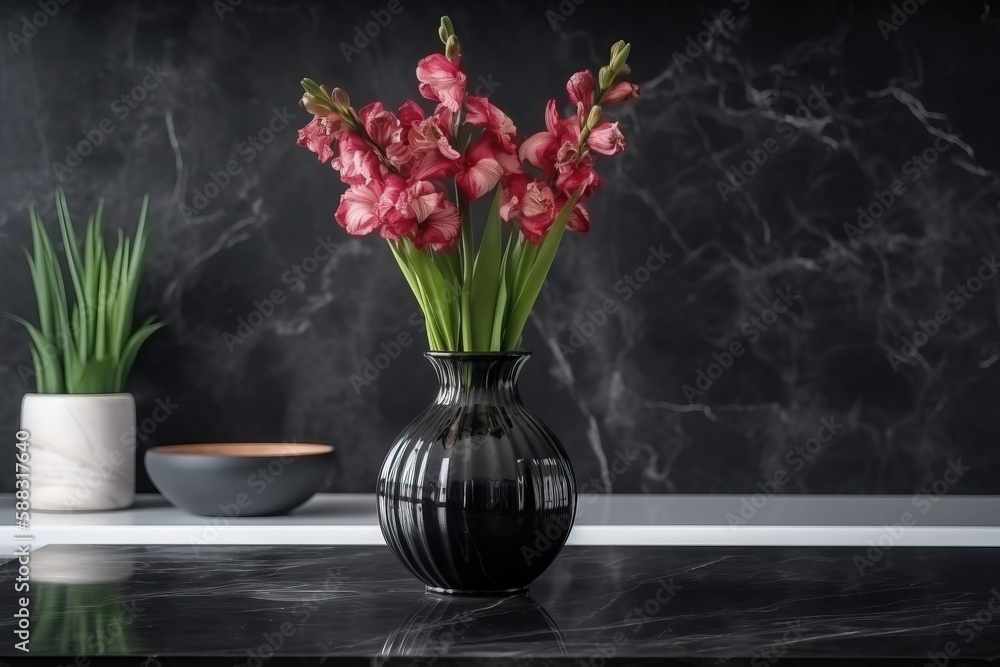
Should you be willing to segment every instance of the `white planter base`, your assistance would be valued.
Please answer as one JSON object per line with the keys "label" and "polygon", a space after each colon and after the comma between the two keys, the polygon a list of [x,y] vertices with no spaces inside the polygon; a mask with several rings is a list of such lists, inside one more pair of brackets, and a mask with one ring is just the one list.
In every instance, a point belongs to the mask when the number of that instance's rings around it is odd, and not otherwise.
{"label": "white planter base", "polygon": [[100,395],[28,394],[23,398],[21,414],[21,429],[28,432],[30,503],[32,511],[93,511],[129,508],[135,501],[135,401],[130,393]]}

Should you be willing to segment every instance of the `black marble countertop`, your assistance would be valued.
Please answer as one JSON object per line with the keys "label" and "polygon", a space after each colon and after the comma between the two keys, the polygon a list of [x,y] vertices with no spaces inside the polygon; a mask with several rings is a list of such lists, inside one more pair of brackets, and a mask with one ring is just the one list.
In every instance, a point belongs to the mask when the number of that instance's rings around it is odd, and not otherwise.
{"label": "black marble countertop", "polygon": [[[94,665],[111,662],[152,667],[174,664],[227,664],[255,667],[263,663],[326,664],[444,664],[489,658],[527,659],[538,664],[632,664],[670,657],[674,664],[935,664],[939,667],[1000,658],[1000,549],[961,548],[617,547],[568,547],[531,589],[530,596],[504,600],[431,596],[396,562],[385,547],[193,546],[46,546],[30,554],[30,655],[37,664]],[[12,664],[26,655],[14,648],[17,600],[17,561],[0,567],[2,660]]]}

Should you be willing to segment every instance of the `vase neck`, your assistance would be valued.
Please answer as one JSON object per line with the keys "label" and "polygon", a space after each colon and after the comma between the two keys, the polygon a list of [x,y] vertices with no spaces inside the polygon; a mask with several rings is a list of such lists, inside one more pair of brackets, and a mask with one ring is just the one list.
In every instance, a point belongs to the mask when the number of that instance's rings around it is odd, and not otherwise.
{"label": "vase neck", "polygon": [[427,353],[427,357],[434,368],[439,382],[439,391],[436,402],[440,404],[467,405],[505,405],[520,402],[517,384],[519,372],[531,353],[513,352],[483,353],[457,353]]}

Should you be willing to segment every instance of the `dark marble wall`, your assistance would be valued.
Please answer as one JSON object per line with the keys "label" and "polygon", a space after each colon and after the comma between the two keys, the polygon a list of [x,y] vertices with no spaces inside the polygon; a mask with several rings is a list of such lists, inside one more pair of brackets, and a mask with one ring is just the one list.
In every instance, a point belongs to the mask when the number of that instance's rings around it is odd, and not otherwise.
{"label": "dark marble wall", "polygon": [[[580,482],[594,491],[603,472],[615,492],[706,492],[917,493],[959,460],[965,472],[949,493],[999,492],[1000,284],[991,263],[1000,249],[997,110],[1000,13],[988,2],[645,2],[590,0],[478,2],[399,0],[401,11],[348,58],[344,47],[386,2],[202,2],[37,0],[2,3],[0,22],[0,309],[34,315],[22,246],[27,240],[27,207],[34,202],[53,223],[52,190],[62,184],[80,217],[104,196],[112,224],[132,229],[142,192],[150,192],[155,238],[139,309],[170,321],[141,354],[130,383],[144,420],[158,403],[171,405],[169,418],[148,428],[140,446],[187,441],[287,439],[331,441],[339,450],[334,490],[367,491],[395,433],[429,401],[434,386],[412,300],[385,246],[376,239],[349,239],[332,220],[342,185],[294,141],[307,116],[296,105],[303,75],[348,89],[357,104],[416,98],[414,63],[438,47],[437,16],[448,12],[463,40],[470,79],[512,115],[523,134],[542,129],[542,108],[577,68],[603,64],[607,46],[620,37],[633,42],[632,66],[646,97],[618,115],[631,141],[627,154],[603,163],[606,186],[593,201],[593,231],[567,239],[524,343],[536,353],[521,380],[526,400],[568,445]],[[0,432],[14,434],[20,397],[32,388],[26,336],[16,324],[0,322]],[[372,380],[359,383],[369,362],[404,333],[416,340]],[[640,269],[654,250],[671,255],[657,272]],[[66,152],[92,139],[78,160]],[[13,470],[13,447],[0,462]]]}

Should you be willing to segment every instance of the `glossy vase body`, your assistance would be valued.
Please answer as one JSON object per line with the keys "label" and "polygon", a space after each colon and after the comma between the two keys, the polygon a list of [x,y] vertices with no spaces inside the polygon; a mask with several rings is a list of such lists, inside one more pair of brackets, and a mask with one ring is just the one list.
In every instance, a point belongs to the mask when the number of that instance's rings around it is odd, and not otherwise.
{"label": "glossy vase body", "polygon": [[433,592],[472,595],[507,595],[520,593],[551,564],[565,542],[574,521],[577,498],[574,476],[566,453],[553,433],[523,406],[517,388],[517,377],[529,353],[431,353],[427,353],[441,384],[436,400],[401,433],[382,465],[377,490],[379,523],[388,545],[399,560]]}

